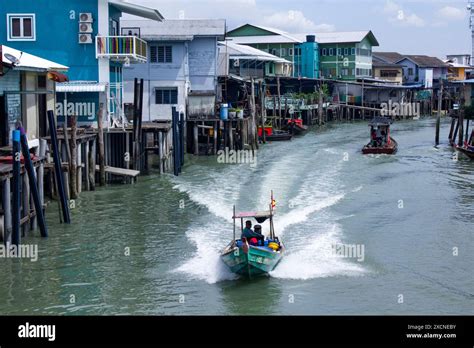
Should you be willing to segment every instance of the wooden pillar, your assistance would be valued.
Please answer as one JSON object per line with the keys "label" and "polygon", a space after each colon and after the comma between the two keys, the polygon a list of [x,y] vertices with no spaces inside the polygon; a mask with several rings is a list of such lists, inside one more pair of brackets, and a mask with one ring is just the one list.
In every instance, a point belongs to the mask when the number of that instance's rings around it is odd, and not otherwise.
{"label": "wooden pillar", "polygon": [[218,130],[219,122],[220,121],[214,121],[213,126],[213,148],[214,146],[213,154],[216,155],[217,155],[218,150],[217,147],[217,140],[218,134],[219,128]]}
{"label": "wooden pillar", "polygon": [[26,173],[26,171],[22,176],[22,201],[23,211],[22,218],[26,217],[28,222],[24,223],[22,230],[23,230],[23,237],[27,235],[27,234],[30,230],[30,187],[28,177]]}
{"label": "wooden pillar", "polygon": [[459,139],[458,144],[459,146],[463,146],[464,144],[464,113],[462,110],[459,114]]}
{"label": "wooden pillar", "polygon": [[90,142],[91,141],[87,140],[84,145],[85,145],[85,149],[84,150],[85,154],[84,163],[85,183],[85,185],[86,191],[90,191],[90,178],[89,174],[90,160]]}
{"label": "wooden pillar", "polygon": [[105,150],[104,141],[103,122],[103,118],[104,108],[103,104],[101,104],[98,111],[98,130],[99,152],[99,159],[100,173],[99,180],[100,186],[104,186],[106,184],[105,165]]}
{"label": "wooden pillar", "polygon": [[160,130],[160,132],[158,132],[158,138],[159,150],[158,148],[159,154],[159,168],[160,174],[162,174],[164,173],[164,169],[163,156],[164,150],[163,134]]}
{"label": "wooden pillar", "polygon": [[278,105],[279,127],[280,130],[282,127],[282,115],[281,104],[281,100],[280,79],[278,75],[277,78],[277,89]]}
{"label": "wooden pillar", "polygon": [[78,144],[77,155],[77,194],[79,195],[82,191],[82,177],[83,169],[82,170],[83,163],[83,159],[82,161],[83,156],[82,153],[83,149],[83,145],[80,143]]}
{"label": "wooden pillar", "polygon": [[72,200],[78,198],[77,181],[77,161],[78,153],[77,144],[77,116],[70,116],[71,124],[71,132],[70,153],[71,155],[69,163],[70,181],[70,186],[71,184],[70,190]]}
{"label": "wooden pillar", "polygon": [[12,218],[11,201],[11,193],[10,178],[6,177],[2,182],[3,194],[2,198],[3,202],[4,218],[4,235],[3,239],[4,243],[10,243],[11,241]]}
{"label": "wooden pillar", "polygon": [[194,147],[194,155],[197,156],[199,155],[199,134],[198,123],[195,121],[193,124],[193,139]]}
{"label": "wooden pillar", "polygon": [[229,144],[230,150],[234,150],[234,145],[233,128],[233,123],[232,119],[229,123],[228,128],[229,128],[228,132],[229,140]]}
{"label": "wooden pillar", "polygon": [[95,182],[96,162],[96,146],[97,138],[94,138],[91,142],[91,146],[90,144],[91,149],[89,152],[89,156],[88,160],[89,164],[88,163],[89,168],[89,172],[88,173],[89,177],[90,189],[91,191],[95,191]]}

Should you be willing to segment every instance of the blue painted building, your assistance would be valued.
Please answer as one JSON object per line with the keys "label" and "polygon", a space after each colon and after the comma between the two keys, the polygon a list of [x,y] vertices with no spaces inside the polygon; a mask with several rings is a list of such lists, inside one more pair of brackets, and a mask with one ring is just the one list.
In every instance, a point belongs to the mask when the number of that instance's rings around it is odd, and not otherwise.
{"label": "blue painted building", "polygon": [[[66,99],[68,104],[86,101],[94,104],[94,108],[97,112],[101,103],[109,118],[120,118],[123,114],[122,108],[123,98],[123,85],[122,70],[123,66],[135,63],[145,63],[147,59],[147,44],[133,33],[124,33],[121,29],[121,17],[125,13],[158,21],[164,20],[157,10],[117,0],[68,0],[64,1],[50,0],[33,1],[27,0],[3,1],[0,10],[0,19],[4,21],[0,28],[0,41],[11,47],[69,66],[68,78],[72,82],[57,86],[58,106]],[[96,111],[94,115],[84,114],[79,115],[79,122],[91,123],[96,120]],[[58,116],[63,116],[61,108],[56,108]]]}
{"label": "blue painted building", "polygon": [[320,67],[319,52],[319,48],[318,44],[314,35],[308,35],[306,38],[306,42],[303,42],[295,46],[294,62],[294,71],[295,77],[316,78],[320,78]]}
{"label": "blue painted building", "polygon": [[125,91],[125,103],[133,103],[133,78],[145,79],[143,121],[171,120],[171,111],[173,106],[188,116],[209,116],[214,114],[216,100],[218,72],[218,41],[224,39],[225,31],[225,20],[168,20],[161,22],[146,20],[127,20],[122,23],[124,32],[136,31],[147,43],[149,61],[145,64],[132,65],[124,69]]}

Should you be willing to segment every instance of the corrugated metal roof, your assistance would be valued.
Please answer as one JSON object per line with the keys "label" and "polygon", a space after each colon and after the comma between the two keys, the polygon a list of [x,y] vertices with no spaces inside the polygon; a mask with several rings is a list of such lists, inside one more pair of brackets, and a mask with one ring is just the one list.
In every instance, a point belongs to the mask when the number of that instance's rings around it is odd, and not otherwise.
{"label": "corrugated metal roof", "polygon": [[373,46],[378,46],[378,42],[373,34],[370,30],[364,31],[340,32],[323,32],[308,34],[298,34],[292,35],[302,41],[306,41],[306,35],[316,35],[316,42],[321,44],[336,43],[355,43],[360,42],[368,36],[372,36]]}
{"label": "corrugated metal roof", "polygon": [[206,19],[202,20],[165,20],[162,22],[147,20],[121,20],[121,28],[133,27],[140,28],[140,35],[142,39],[151,41],[152,40],[162,40],[166,38],[170,40],[176,40],[191,39],[197,36],[207,36],[218,37],[219,39],[223,39],[225,34],[226,26],[225,20],[217,19]]}
{"label": "corrugated metal roof", "polygon": [[443,67],[445,68],[449,66],[438,58],[424,55],[405,55],[404,57],[395,63],[398,63],[406,59],[408,59],[412,61],[417,65],[422,68],[434,68]]}
{"label": "corrugated metal roof", "polygon": [[292,64],[292,62],[276,56],[261,50],[256,49],[250,46],[242,45],[226,41],[228,42],[218,42],[222,53],[223,52],[229,54],[230,58],[235,59],[243,59],[263,61],[273,61],[279,63],[287,63]]}
{"label": "corrugated metal roof", "polygon": [[249,36],[235,37],[231,37],[232,41],[238,44],[256,44],[277,43],[300,43],[303,41],[296,39],[291,39],[287,37],[278,35],[266,35],[262,36]]}
{"label": "corrugated metal roof", "polygon": [[109,0],[109,4],[115,7],[119,10],[125,13],[141,17],[146,18],[157,21],[161,21],[165,19],[158,10],[139,5],[118,0]]}
{"label": "corrugated metal roof", "polygon": [[107,87],[107,83],[99,83],[91,81],[73,81],[75,82],[59,83],[56,84],[56,92],[105,92]]}
{"label": "corrugated metal roof", "polygon": [[398,61],[402,59],[403,59],[404,56],[401,54],[397,52],[373,52],[373,57],[384,61],[387,63],[391,63],[393,64]]}
{"label": "corrugated metal roof", "polygon": [[[44,59],[37,56],[20,51],[4,45],[2,45],[2,63],[9,65],[14,65],[16,70],[21,70],[46,71],[54,71],[52,70],[66,71],[69,69],[68,67],[55,62]],[[13,62],[5,56],[10,55],[20,60],[18,64],[13,64]]]}

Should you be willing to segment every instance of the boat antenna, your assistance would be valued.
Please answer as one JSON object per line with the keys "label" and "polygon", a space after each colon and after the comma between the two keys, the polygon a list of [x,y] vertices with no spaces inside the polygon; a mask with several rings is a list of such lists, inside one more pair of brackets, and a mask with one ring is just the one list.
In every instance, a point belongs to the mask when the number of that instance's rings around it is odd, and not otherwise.
{"label": "boat antenna", "polygon": [[236,238],[236,221],[235,223],[236,217],[236,213],[235,204],[233,207],[233,244],[235,244]]}

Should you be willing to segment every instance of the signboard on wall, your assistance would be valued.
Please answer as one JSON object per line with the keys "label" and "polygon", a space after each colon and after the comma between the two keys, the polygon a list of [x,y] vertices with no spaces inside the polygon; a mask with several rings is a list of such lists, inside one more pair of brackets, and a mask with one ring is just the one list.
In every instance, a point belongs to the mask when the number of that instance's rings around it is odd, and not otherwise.
{"label": "signboard on wall", "polygon": [[99,107],[99,92],[58,92],[56,96],[56,114],[58,117],[58,123],[63,123],[66,116],[77,116],[77,121],[81,123],[92,123],[97,121],[97,114]]}
{"label": "signboard on wall", "polygon": [[19,94],[6,94],[7,111],[8,119],[10,124],[14,123],[19,120],[21,120],[21,95]]}

